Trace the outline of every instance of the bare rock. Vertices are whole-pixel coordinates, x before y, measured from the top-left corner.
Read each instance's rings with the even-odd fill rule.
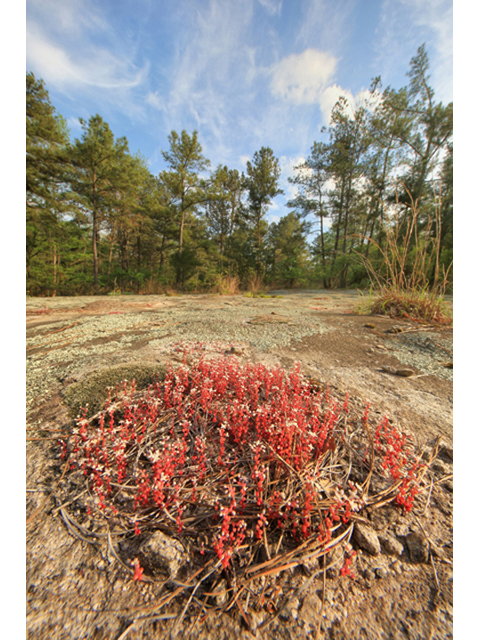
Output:
[[[381,370],[392,375],[394,375],[404,377],[409,377],[414,375],[415,371],[411,369],[405,368],[399,368],[399,369],[389,366],[385,365],[381,367]]]
[[[361,523],[356,523],[354,530],[354,539],[361,548],[373,555],[377,555],[381,553],[381,545],[377,533],[370,527]]]
[[[318,622],[318,617],[321,607],[321,601],[315,593],[309,593],[303,600],[301,609],[299,617],[304,623],[309,625],[315,628]]]
[[[180,542],[164,534],[160,531],[157,531],[140,546],[140,553],[153,573],[162,575],[166,578],[175,578],[179,572],[180,568],[188,562],[188,556]]]
[[[397,536],[400,537],[407,537],[410,531],[409,526],[405,524],[400,524],[396,526],[396,530],[395,531]]]
[[[414,532],[413,532],[406,536],[406,543],[409,550],[410,557],[413,562],[424,563],[428,562],[429,554],[428,546],[428,542],[424,535]]]
[[[411,369],[405,368],[401,368],[396,370],[396,375],[398,376],[405,377],[409,377],[415,374],[415,371]]]

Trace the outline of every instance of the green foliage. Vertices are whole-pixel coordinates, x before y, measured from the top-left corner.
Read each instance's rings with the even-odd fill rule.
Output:
[[[253,248],[253,255],[256,273],[262,276],[263,268],[263,241],[268,229],[265,217],[273,198],[284,192],[278,186],[280,175],[280,166],[271,149],[263,146],[259,151],[255,152],[252,162],[247,161],[247,174],[245,181],[247,192],[247,206],[244,213],[244,218],[251,233]]]
[[[245,174],[221,164],[211,171],[196,132],[170,132],[167,150],[161,151],[168,168],[157,176],[151,175],[143,157],[130,154],[126,138],[115,138],[108,124],[98,114],[85,121],[81,138],[72,144],[63,118],[54,110],[43,82],[27,73],[27,217],[26,224],[27,292],[31,295],[125,292],[162,293],[169,290],[223,291],[240,288],[258,293],[268,286],[297,287],[369,287],[373,276],[376,284],[396,290],[451,292],[453,284],[453,152],[452,129],[453,106],[437,103],[428,79],[428,55],[423,45],[411,61],[407,87],[382,89],[380,77],[375,79],[362,104],[351,104],[342,96],[333,109],[331,126],[322,130],[323,142],[313,141],[307,159],[299,164],[289,182],[297,189],[288,203],[289,212],[272,224],[266,216],[280,190],[280,164],[272,149],[262,146],[246,164]]]

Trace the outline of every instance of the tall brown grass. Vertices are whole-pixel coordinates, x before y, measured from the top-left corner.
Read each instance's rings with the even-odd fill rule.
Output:
[[[262,291],[264,287],[262,277],[258,274],[254,274],[249,277],[247,284],[247,291],[251,293],[258,293]]]
[[[222,275],[224,276],[218,276],[213,287],[212,292],[221,295],[237,295],[239,292],[240,283],[240,279],[236,276]]]
[[[384,314],[393,317],[409,317],[420,321],[448,323],[453,320],[444,302],[444,297],[452,264],[445,270],[440,264],[441,234],[441,195],[437,193],[434,210],[429,215],[421,231],[419,229],[419,210],[418,201],[414,200],[410,192],[406,189],[410,199],[410,207],[402,212],[398,208],[393,218],[385,229],[385,242],[383,246],[374,239],[365,238],[377,248],[383,263],[380,268],[372,263],[371,259],[358,254],[366,269],[372,285],[371,297],[367,307],[371,314]],[[433,271],[433,282],[429,282],[429,276]]]

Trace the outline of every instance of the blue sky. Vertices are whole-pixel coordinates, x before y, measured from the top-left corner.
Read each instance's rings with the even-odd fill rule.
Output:
[[[330,111],[340,94],[358,101],[374,77],[380,75],[384,86],[404,87],[409,63],[420,45],[425,42],[430,60],[431,83],[440,102],[453,101],[453,5],[451,0],[62,0],[26,0],[26,68],[45,81],[52,103],[68,122],[72,138],[82,135],[78,120],[98,113],[107,121],[116,136],[127,136],[131,152],[140,152],[148,161],[153,175],[166,168],[160,150],[167,150],[170,130],[197,130],[203,150],[213,167],[221,163],[240,170],[261,146],[270,146],[281,162],[284,197],[278,196],[270,212],[271,221],[286,213],[284,204],[293,192],[287,180],[296,164],[307,156],[314,141],[322,139],[320,129],[328,124]]]

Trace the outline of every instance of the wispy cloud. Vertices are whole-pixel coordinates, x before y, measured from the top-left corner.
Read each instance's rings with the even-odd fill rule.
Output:
[[[432,79],[440,99],[446,102],[452,101],[452,88],[453,66],[452,62],[453,40],[453,0],[400,0],[411,15],[416,25],[425,28],[433,33],[434,49],[432,53],[435,58],[435,72]]]
[[[233,3],[226,3],[219,0],[210,0],[207,7],[194,2],[187,2],[177,6],[177,19],[182,28],[175,42],[173,55],[168,62],[168,83],[162,84],[161,66],[166,62],[160,63],[151,70],[159,73],[157,86],[153,85],[146,99],[150,106],[164,112],[164,128],[168,130],[191,127],[201,129],[207,147],[215,148],[217,157],[213,161],[223,162],[230,153],[227,143],[227,129],[235,131],[233,114],[247,99],[248,88],[255,80],[257,73],[255,51],[248,43],[248,31],[253,15],[253,0]]]
[[[148,65],[137,66],[112,33],[111,28],[100,12],[97,5],[88,0],[73,0],[67,3],[60,0],[29,0],[27,16],[27,66],[40,76],[50,85],[60,89],[89,89],[122,90],[136,87],[144,81],[148,72]],[[106,44],[99,45],[95,40],[100,35]]]
[[[270,15],[278,15],[281,13],[282,5],[282,0],[259,0],[260,5],[262,5]]]
[[[78,52],[74,54],[63,46],[54,42],[40,30],[30,23],[27,27],[27,60],[30,66],[48,83],[60,87],[75,87],[79,88],[87,86],[108,89],[117,89],[132,88],[142,83],[148,71],[148,66],[138,70],[129,60],[120,58],[103,48],[92,48],[87,52]]]
[[[356,4],[357,0],[337,0],[337,2],[332,2],[328,0],[305,0],[299,7],[303,16],[302,23],[297,35],[297,45],[310,45],[314,42],[321,42],[324,50],[332,51],[340,53],[345,43],[348,36],[348,29],[347,24],[352,11]]]
[[[453,0],[383,0],[377,32],[378,37],[375,47],[377,55],[377,67],[383,78],[390,78],[403,58],[406,74],[409,61],[422,43],[426,43],[430,61],[435,69],[431,81],[439,100],[446,102],[452,101],[453,83],[453,65],[452,61],[453,39]],[[409,81],[405,78],[405,84]]]

